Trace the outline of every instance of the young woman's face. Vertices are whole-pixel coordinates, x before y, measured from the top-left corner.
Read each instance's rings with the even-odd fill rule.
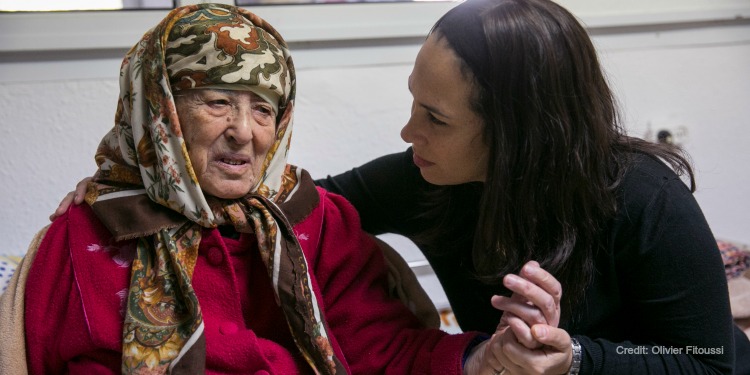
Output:
[[[409,88],[413,97],[413,101],[410,119],[401,132],[402,140],[412,144],[414,153],[414,163],[420,168],[421,174],[428,182],[438,185],[452,185],[476,181],[485,181],[487,166],[488,148],[483,139],[483,122],[479,115],[473,110],[470,101],[473,97],[473,85],[471,80],[464,75],[458,58],[445,40],[433,34],[428,38],[418,54],[414,67],[409,79]]]
[[[240,91],[205,89],[195,89],[176,97],[176,107],[186,145],[192,166],[201,188],[205,194],[227,199],[236,199],[248,194],[260,177],[262,167],[267,154],[275,139],[275,124],[276,114],[273,107],[257,95],[248,91]]]

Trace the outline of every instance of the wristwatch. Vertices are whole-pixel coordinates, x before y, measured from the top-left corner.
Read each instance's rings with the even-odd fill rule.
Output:
[[[575,375],[579,374],[582,358],[582,349],[580,344],[576,338],[571,338],[572,354],[572,361],[570,369],[568,375]]]

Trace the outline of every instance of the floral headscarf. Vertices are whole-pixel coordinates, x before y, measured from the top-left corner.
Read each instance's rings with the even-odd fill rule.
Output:
[[[205,366],[205,342],[201,309],[191,283],[200,245],[202,227],[233,225],[237,231],[256,234],[259,250],[297,346],[315,373],[344,373],[344,367],[328,348],[328,329],[310,283],[307,263],[287,218],[277,205],[290,199],[298,187],[302,171],[286,163],[292,127],[292,117],[295,93],[295,75],[291,57],[282,37],[262,19],[243,9],[221,4],[200,4],[175,9],[130,50],[123,61],[120,74],[120,98],[114,127],[103,139],[95,156],[100,169],[88,189],[86,200],[117,240],[137,238],[137,256],[133,262],[123,333],[123,373],[203,373]],[[172,93],[193,88],[221,88],[253,91],[278,108],[276,136],[263,165],[259,181],[247,196],[232,201],[204,196],[191,165]]]

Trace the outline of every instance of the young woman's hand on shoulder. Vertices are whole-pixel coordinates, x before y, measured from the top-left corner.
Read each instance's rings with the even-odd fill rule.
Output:
[[[50,215],[49,220],[54,221],[58,217],[65,213],[72,203],[76,205],[83,203],[84,199],[87,189],[87,185],[92,179],[92,177],[86,177],[76,184],[75,190],[68,193],[61,201],[59,205],[55,211]]]

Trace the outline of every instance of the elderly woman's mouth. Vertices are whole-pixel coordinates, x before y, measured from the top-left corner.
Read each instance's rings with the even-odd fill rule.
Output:
[[[252,160],[250,157],[243,155],[228,155],[218,155],[214,158],[214,162],[217,167],[222,169],[230,173],[243,173],[248,167],[252,165]]]
[[[246,164],[246,161],[233,159],[227,159],[226,158],[219,160],[223,163],[233,165],[242,165]]]
[[[213,155],[213,159],[223,163],[232,164],[241,164],[250,163],[253,158],[244,152],[214,152]]]

